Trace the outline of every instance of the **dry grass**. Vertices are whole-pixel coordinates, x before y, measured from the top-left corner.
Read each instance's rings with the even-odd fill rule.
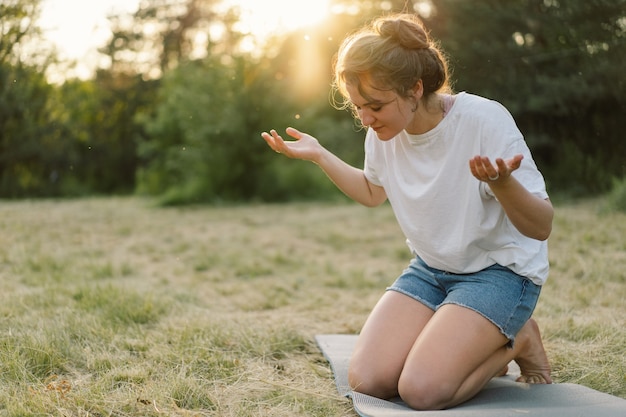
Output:
[[[349,402],[337,395],[329,368],[312,340],[317,333],[357,333],[375,301],[408,261],[408,253],[389,207],[371,210],[351,204],[303,204],[210,208],[160,209],[141,199],[92,199],[74,201],[4,202],[0,205],[0,278],[3,290],[0,296],[0,416],[47,415],[72,416],[148,416],[155,415],[206,416],[354,416]],[[626,277],[626,214],[597,215],[597,201],[559,207],[551,244],[552,273],[535,315],[544,332],[557,381],[579,383],[626,398]]]
[[[558,381],[578,383],[626,398],[626,213],[600,213],[604,203],[595,200],[573,205],[557,207],[554,229],[550,242],[551,276],[542,294],[536,315],[541,322],[554,369],[554,373]]]

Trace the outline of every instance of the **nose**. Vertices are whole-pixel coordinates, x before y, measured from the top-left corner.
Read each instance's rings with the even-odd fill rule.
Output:
[[[368,111],[362,108],[359,112],[360,120],[361,118],[361,123],[365,126],[370,126],[374,123],[375,119],[375,117]]]

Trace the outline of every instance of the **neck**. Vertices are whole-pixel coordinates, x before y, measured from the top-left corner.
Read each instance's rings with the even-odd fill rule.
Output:
[[[444,113],[443,97],[437,94],[435,94],[430,100],[426,101],[421,99],[414,114],[413,120],[405,130],[410,134],[423,134],[435,128],[441,121],[443,119]]]

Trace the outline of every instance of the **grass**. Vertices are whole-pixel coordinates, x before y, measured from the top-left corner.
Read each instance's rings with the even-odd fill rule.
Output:
[[[0,203],[0,376],[0,416],[355,416],[348,400],[337,395],[329,367],[314,344],[315,333],[356,333],[384,288],[408,262],[407,250],[389,207],[368,209],[352,204],[251,205],[239,207],[158,209],[148,200],[124,198],[65,201],[7,202]],[[626,213],[601,213],[602,200],[558,205],[551,245],[552,274],[546,285],[535,316],[541,326],[557,382],[574,382],[626,398]]]

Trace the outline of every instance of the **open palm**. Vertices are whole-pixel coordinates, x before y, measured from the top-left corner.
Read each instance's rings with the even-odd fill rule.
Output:
[[[317,139],[312,136],[292,128],[287,128],[286,133],[296,140],[285,141],[274,129],[269,132],[271,133],[263,132],[261,136],[273,150],[286,156],[291,158],[315,161],[318,157],[322,149]]]

